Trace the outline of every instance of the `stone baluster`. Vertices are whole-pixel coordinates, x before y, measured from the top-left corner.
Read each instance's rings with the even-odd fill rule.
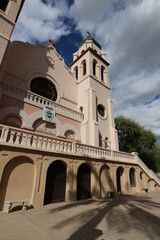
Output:
[[[76,150],[74,152],[78,154],[79,154],[79,145],[78,144],[74,144],[73,146],[73,150]]]
[[[26,97],[28,99],[30,99],[30,93],[28,91]]]
[[[64,152],[67,152],[68,147],[68,143],[66,141],[64,144]]]
[[[68,153],[71,153],[71,149],[72,151],[71,146],[72,146],[71,143],[68,143]]]
[[[94,148],[91,148],[91,156],[94,156]]]
[[[62,142],[60,142],[60,151],[63,152],[64,148],[64,143]]]
[[[48,139],[47,149],[50,150],[51,148],[51,139]]]
[[[31,139],[32,137],[29,133],[27,136],[27,141],[26,145],[30,147],[31,145]]]
[[[71,146],[72,153],[76,153],[77,149],[78,145],[77,147],[76,143],[72,143]]]
[[[21,144],[24,145],[26,145],[27,139],[27,135],[24,133],[22,133],[22,140]]]
[[[32,147],[36,147],[37,145],[37,136],[33,136],[33,138]]]
[[[20,144],[20,140],[21,134],[22,133],[18,132],[17,131],[16,136],[15,144],[19,144],[18,145]]]
[[[55,140],[52,140],[52,144],[51,149],[53,151],[55,151],[56,147],[56,143]]]
[[[88,147],[88,154],[90,157],[91,153],[91,149],[92,148]]]
[[[101,157],[104,158],[105,150],[102,149],[101,152]]]
[[[40,137],[39,136],[38,141],[37,148],[41,148],[42,146],[42,138]]]
[[[32,93],[31,95],[31,99],[34,103],[35,97]]]
[[[94,157],[96,157],[97,153],[96,147],[94,150]]]
[[[40,103],[42,103],[42,98],[40,97],[38,97],[38,103],[42,104]]]
[[[100,157],[100,150],[98,148],[96,152],[96,157]]]
[[[56,141],[56,151],[59,151],[60,149],[60,142],[58,141]]]
[[[1,141],[6,142],[7,142],[8,132],[9,134],[9,128],[7,127],[3,127],[2,130],[1,137]]]
[[[99,150],[98,151],[98,157],[102,158],[103,150],[101,149]]]
[[[43,138],[42,149],[46,149],[47,147],[47,139],[45,138]]]
[[[85,147],[85,154],[89,155],[88,154],[89,152],[88,147]]]
[[[85,153],[83,151],[83,146],[80,146],[80,154],[81,154]]]
[[[14,141],[15,131],[10,130],[12,131],[10,131],[10,136],[9,143],[13,143]]]

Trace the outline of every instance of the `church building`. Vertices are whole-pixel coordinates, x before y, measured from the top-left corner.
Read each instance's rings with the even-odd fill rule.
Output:
[[[71,202],[91,198],[95,199],[104,198],[113,194],[133,194],[145,191],[154,191],[160,189],[160,181],[156,174],[144,164],[135,152],[131,153],[120,152],[118,145],[118,136],[114,125],[113,104],[110,98],[110,89],[108,72],[110,67],[105,54],[101,49],[101,45],[89,34],[78,46],[77,51],[73,55],[73,61],[68,69],[64,60],[56,50],[55,42],[50,39],[50,45],[24,43],[19,41],[10,42],[10,38],[23,4],[24,0],[1,0],[0,5],[0,210],[5,210],[8,203],[10,208],[19,205],[25,200],[28,207],[36,207],[59,201]]]

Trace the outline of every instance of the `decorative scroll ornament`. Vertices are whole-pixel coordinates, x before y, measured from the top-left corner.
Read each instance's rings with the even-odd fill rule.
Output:
[[[46,58],[47,63],[53,68],[54,68],[54,62],[55,62],[53,58],[51,56],[47,55]]]

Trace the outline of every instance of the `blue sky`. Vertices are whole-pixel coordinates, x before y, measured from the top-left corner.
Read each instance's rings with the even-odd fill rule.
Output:
[[[115,115],[124,115],[132,118],[153,131],[156,135],[160,135],[160,77],[160,13],[160,0],[74,0],[26,0],[16,27],[11,40],[16,40],[27,41],[33,43],[38,42],[48,44],[48,39],[53,38],[56,43],[56,48],[63,58],[68,66],[72,61],[72,55],[76,50],[78,45],[85,37],[87,31],[90,31],[94,37],[102,46],[102,50],[106,52],[107,60],[110,64],[109,71],[111,90],[111,94],[114,104]]]

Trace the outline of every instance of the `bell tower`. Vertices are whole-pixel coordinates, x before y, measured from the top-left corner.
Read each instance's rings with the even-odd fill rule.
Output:
[[[24,2],[24,0],[0,0],[0,40],[0,82],[3,70],[2,62],[3,62],[6,51],[14,28],[16,23],[22,7]]]
[[[113,109],[113,105],[110,99],[110,90],[108,72],[108,68],[109,64],[106,59],[106,54],[102,51],[99,43],[93,38],[89,32],[88,33],[87,37],[79,44],[77,52],[73,54],[73,61],[70,66],[71,66],[71,70],[75,77],[77,82],[78,88],[78,98],[79,110],[83,112],[84,116],[84,120],[81,126],[81,138],[83,143],[99,147],[104,147],[109,149],[118,150],[118,142],[117,133],[114,126]]]

